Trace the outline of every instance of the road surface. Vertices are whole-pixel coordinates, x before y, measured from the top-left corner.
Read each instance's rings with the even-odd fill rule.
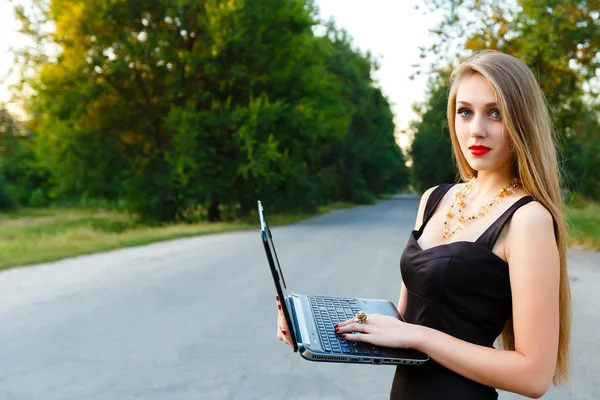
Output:
[[[0,400],[88,400],[290,399],[388,399],[394,366],[347,365],[307,362],[275,339],[275,293],[261,243],[257,221],[257,230],[184,239],[66,260],[49,264],[13,269],[0,274]],[[288,286],[295,293],[382,298],[397,302],[400,283],[399,258],[414,222],[419,199],[411,196],[399,196],[373,205],[335,211],[320,217],[272,230]],[[574,306],[573,352],[573,382],[568,386],[550,390],[544,399],[599,399],[600,387],[596,379],[600,374],[600,350],[598,330],[600,321],[600,254],[571,249],[569,256]],[[521,398],[501,392],[501,400]]]

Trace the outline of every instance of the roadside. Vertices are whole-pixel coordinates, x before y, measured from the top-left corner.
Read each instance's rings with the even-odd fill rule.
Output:
[[[589,250],[600,251],[600,203],[596,202],[587,202],[581,205],[575,204],[567,208],[567,220],[569,224],[571,239],[571,245],[580,245]]]
[[[0,270],[17,266],[36,264],[54,261],[65,258],[117,249],[125,247],[139,246],[161,241],[187,237],[252,229],[258,229],[258,217],[256,212],[241,220],[229,222],[212,223],[204,222],[191,224],[179,223],[154,226],[141,223],[132,216],[115,211],[95,209],[36,208],[38,209],[22,209],[16,212],[0,215]],[[269,222],[272,226],[285,225],[326,213],[331,210],[353,207],[351,203],[333,203],[319,208],[316,213],[292,214],[270,214]]]
[[[187,237],[252,229],[257,229],[258,219],[256,212],[239,221],[215,223],[204,222],[191,224],[182,223],[153,226],[141,223],[131,216],[115,211],[91,209],[39,208],[37,209],[23,209],[17,212],[0,215],[0,270],[18,266],[35,264],[54,261],[65,258],[122,248],[149,244],[155,242]],[[571,245],[577,245],[589,250],[600,251],[600,203],[589,203],[582,204],[573,204],[566,209],[571,235]],[[270,214],[269,223],[273,226],[289,224],[320,215],[332,210],[354,207],[352,203],[333,203],[319,208],[316,213],[294,214]],[[408,193],[401,196],[413,196]],[[386,199],[392,196],[381,196]]]

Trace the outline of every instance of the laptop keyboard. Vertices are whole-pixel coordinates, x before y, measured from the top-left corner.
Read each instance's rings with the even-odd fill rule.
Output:
[[[352,318],[359,310],[357,303],[354,299],[316,296],[308,296],[315,319],[318,331],[323,348],[327,352],[363,355],[380,355],[379,349],[375,346],[365,343],[354,342],[345,340],[335,333],[334,325]]]

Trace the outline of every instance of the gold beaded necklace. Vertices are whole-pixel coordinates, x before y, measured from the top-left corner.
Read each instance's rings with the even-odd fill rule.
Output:
[[[490,208],[499,203],[501,199],[513,193],[516,188],[520,185],[519,181],[515,178],[509,185],[501,189],[500,193],[486,203],[474,214],[468,217],[461,216],[462,211],[466,204],[465,200],[467,196],[471,191],[476,183],[476,177],[473,177],[465,186],[461,191],[457,192],[450,207],[446,213],[442,233],[442,239],[449,239],[453,237],[456,232],[465,228],[466,224],[487,214]],[[458,223],[454,230],[450,231],[449,226],[450,219],[455,215],[453,211],[456,206],[457,210],[457,214]]]

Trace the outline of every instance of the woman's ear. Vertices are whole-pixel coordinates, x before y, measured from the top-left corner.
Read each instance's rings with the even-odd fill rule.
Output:
[[[513,140],[509,137],[508,144],[508,146],[510,153],[513,153],[513,163],[516,163],[516,159],[515,148]]]

